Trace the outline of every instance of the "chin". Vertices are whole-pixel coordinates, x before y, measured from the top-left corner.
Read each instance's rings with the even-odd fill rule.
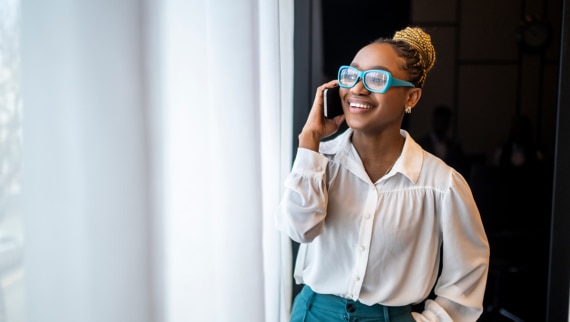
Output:
[[[347,117],[346,116],[345,121],[348,127],[357,130],[363,128],[364,125],[362,121],[350,117]]]

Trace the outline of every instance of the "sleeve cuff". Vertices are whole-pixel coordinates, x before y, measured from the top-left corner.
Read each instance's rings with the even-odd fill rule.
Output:
[[[305,176],[323,176],[326,170],[327,165],[329,160],[324,156],[314,151],[308,149],[302,148],[298,148],[296,157],[292,168],[292,172]]]

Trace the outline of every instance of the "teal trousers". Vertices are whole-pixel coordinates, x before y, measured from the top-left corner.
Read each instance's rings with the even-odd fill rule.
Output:
[[[371,306],[366,305],[359,302],[332,295],[325,295],[316,293],[309,287],[305,285],[302,290],[295,298],[291,314],[290,322],[331,322],[340,321],[363,322],[414,322],[411,312],[411,306],[391,307],[385,306],[378,304]]]

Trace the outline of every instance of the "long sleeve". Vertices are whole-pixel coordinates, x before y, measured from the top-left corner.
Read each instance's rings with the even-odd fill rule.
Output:
[[[328,195],[326,188],[326,171],[328,160],[327,158],[313,151],[301,148],[299,148],[291,171],[285,182],[285,191],[280,204],[277,215],[277,227],[288,234],[290,238],[300,243],[305,243],[310,242],[322,232],[327,209]]]
[[[452,172],[451,178],[452,182],[451,187],[442,199],[440,223],[443,240],[443,268],[435,288],[436,301],[427,301],[425,309],[421,317],[417,314],[416,319],[420,321],[476,321],[483,311],[482,305],[488,272],[489,254],[489,246],[478,210],[468,185],[458,173]]]

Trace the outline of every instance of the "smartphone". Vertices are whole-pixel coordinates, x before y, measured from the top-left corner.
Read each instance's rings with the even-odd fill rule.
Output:
[[[342,104],[339,93],[339,87],[333,87],[335,88],[324,89],[324,113],[325,117],[331,119],[339,115],[343,114]]]

